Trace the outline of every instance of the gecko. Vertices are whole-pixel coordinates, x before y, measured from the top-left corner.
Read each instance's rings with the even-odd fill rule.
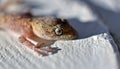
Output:
[[[18,35],[17,37],[20,43],[21,43],[25,46],[33,51],[39,55],[44,56],[51,54],[53,54],[55,52],[56,48],[49,46],[53,43],[58,40],[71,40],[76,38],[77,36],[77,34],[74,28],[70,25],[66,19],[53,17],[34,17],[26,15],[18,15],[14,14],[16,15],[1,15],[0,18],[0,27],[2,31],[2,29],[12,31],[11,33],[14,34],[14,33]],[[39,43],[36,44],[36,45],[29,40],[29,39],[33,40]]]

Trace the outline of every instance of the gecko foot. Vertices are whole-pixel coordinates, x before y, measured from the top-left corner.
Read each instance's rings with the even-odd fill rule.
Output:
[[[57,51],[60,50],[58,47],[53,47],[47,46],[43,47],[39,46],[37,47],[32,43],[25,38],[26,37],[20,36],[22,37],[19,37],[20,42],[24,45],[31,49],[32,50],[36,53],[37,53],[38,56],[45,56],[59,52]]]

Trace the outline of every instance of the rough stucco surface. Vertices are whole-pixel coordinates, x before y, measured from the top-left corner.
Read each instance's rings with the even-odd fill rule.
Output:
[[[58,41],[51,46],[56,46],[62,50],[57,51],[59,52],[45,57],[41,57],[34,55],[35,54],[24,46],[19,43],[16,38],[11,37],[9,33],[5,31],[0,31],[0,69],[36,69],[49,69],[47,68],[55,69],[74,69],[72,68],[79,69],[99,69],[118,69],[118,66],[119,56],[117,56],[118,51],[115,44],[112,39],[107,33],[103,33],[94,35],[84,38],[80,38],[80,37],[84,37],[83,35],[86,33],[91,33],[87,31],[88,29],[93,29],[93,25],[86,28],[83,32],[84,33],[80,33],[83,31],[80,31],[79,24],[71,24],[73,25],[78,32],[79,37],[77,40],[67,41]],[[96,32],[98,32],[103,27],[101,27],[98,25],[94,27],[94,28],[98,29]],[[79,26],[77,27],[76,25],[77,25]],[[95,29],[94,31],[95,32]],[[85,31],[87,32],[84,32]]]
[[[34,16],[50,16],[50,15],[54,16],[67,18],[72,26],[77,30],[79,37],[78,35],[78,39],[74,40],[64,41],[57,41],[51,46],[55,46],[61,49],[56,53],[55,54],[44,57],[40,57],[35,55],[35,54],[20,43],[19,42],[16,38],[11,37],[11,36],[8,32],[4,31],[0,31],[0,69],[119,69],[120,62],[119,60],[120,58],[118,50],[116,45],[114,41],[109,33],[108,29],[107,29],[104,24],[103,26],[104,20],[102,20],[101,16],[97,15],[95,15],[99,13],[95,13],[94,8],[98,8],[94,6],[96,5],[90,5],[93,4],[88,1],[90,1],[97,4],[96,2],[98,1],[94,0],[86,0],[82,1],[78,0],[61,0],[55,1],[57,0],[51,0],[49,3],[49,0],[27,0],[28,4],[27,2],[28,5],[31,4],[30,10],[31,9]],[[107,17],[103,16],[103,17],[107,18],[108,16]],[[116,22],[114,21],[109,21],[112,22]],[[113,0],[108,0],[111,1],[112,2]],[[113,24],[110,26],[114,26]],[[103,13],[100,14],[104,15]],[[7,1],[5,0],[4,0],[2,1]],[[112,20],[110,19],[109,19],[107,20]],[[112,5],[111,3],[110,6]]]
[[[49,69],[47,68],[54,69],[88,69],[88,68],[91,69],[117,69],[118,65],[117,63],[118,59],[117,58],[117,53],[119,52],[114,51],[114,47],[116,51],[117,50],[115,47],[114,43],[111,38],[107,33],[96,35],[88,38],[75,40],[65,41],[59,41],[55,42],[52,46],[56,46],[60,48],[62,50],[59,50],[56,54],[44,57],[39,57],[35,55],[26,48],[23,46],[17,41],[9,36],[8,37],[8,33],[4,32],[0,32],[0,65],[0,69],[35,69]]]

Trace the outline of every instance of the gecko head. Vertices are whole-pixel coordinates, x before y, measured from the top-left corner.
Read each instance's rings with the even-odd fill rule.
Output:
[[[32,23],[33,32],[39,37],[42,38],[49,40],[64,40],[73,39],[77,37],[77,36],[76,32],[68,22],[66,19],[55,18],[51,17],[45,17],[41,18],[35,19],[34,23]]]

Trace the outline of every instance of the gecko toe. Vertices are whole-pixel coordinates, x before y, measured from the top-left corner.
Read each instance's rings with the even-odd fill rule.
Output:
[[[38,55],[47,56],[58,52],[58,50],[61,50],[56,47],[55,48],[49,47],[44,47],[40,49],[36,48],[35,51],[36,51]]]
[[[57,47],[52,47],[48,46],[46,47],[41,48],[41,49],[46,51],[52,54],[57,53],[59,49],[60,50],[62,50]]]

